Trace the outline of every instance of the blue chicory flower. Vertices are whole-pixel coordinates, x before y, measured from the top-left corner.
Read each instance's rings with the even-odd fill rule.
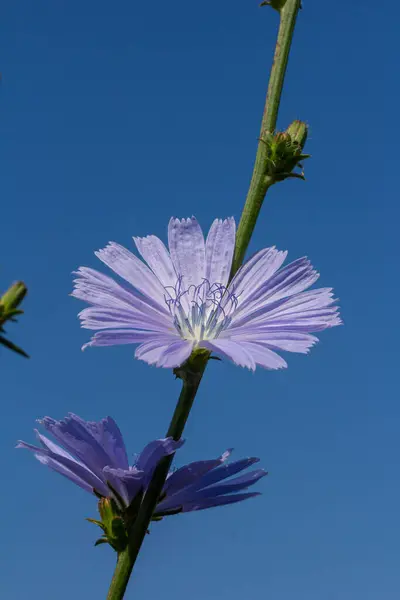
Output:
[[[149,443],[137,457],[133,466],[129,465],[126,449],[120,430],[112,418],[107,417],[99,422],[86,421],[71,413],[63,420],[57,421],[47,416],[40,422],[61,446],[53,442],[36,430],[41,447],[36,446],[20,441],[16,447],[31,450],[40,462],[69,479],[80,487],[98,496],[112,498],[122,511],[127,508],[139,494],[145,494],[156,466],[163,457],[173,454],[183,444],[183,440],[175,441],[171,438],[160,439]],[[237,477],[232,477],[257,462],[258,458],[246,458],[229,464],[225,464],[231,453],[230,449],[217,459],[194,462],[169,473],[153,517],[160,517],[179,512],[188,512],[238,502],[260,494],[256,492],[242,492],[267,474],[263,469],[254,470]]]
[[[280,269],[287,255],[273,247],[260,250],[242,266],[229,283],[229,277],[234,249],[236,226],[233,218],[214,220],[206,240],[196,218],[170,219],[168,231],[169,252],[158,237],[152,235],[142,238],[134,238],[137,249],[147,265],[125,248],[114,242],[94,254],[128,284],[121,284],[101,273],[86,267],[79,267],[72,295],[92,305],[79,313],[83,328],[97,330],[91,340],[84,346],[107,346],[123,344],[140,344],[135,351],[135,357],[160,367],[173,368],[181,365],[196,348],[205,348],[252,370],[258,365],[268,369],[279,369],[287,366],[286,362],[276,351],[306,353],[318,340],[312,333],[341,324],[331,287],[306,291],[320,277],[306,258],[301,258]]]

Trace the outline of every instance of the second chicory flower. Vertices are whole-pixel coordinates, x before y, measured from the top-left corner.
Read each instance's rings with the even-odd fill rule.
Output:
[[[126,449],[120,430],[112,418],[108,417],[98,422],[86,421],[73,414],[60,421],[47,417],[39,421],[60,445],[36,431],[41,447],[20,441],[17,447],[31,450],[40,462],[67,478],[80,487],[100,498],[99,509],[104,522],[96,522],[104,529],[111,513],[113,523],[116,519],[123,527],[123,540],[127,538],[127,526],[132,524],[151,480],[155,468],[163,457],[171,455],[182,446],[183,441],[175,441],[171,438],[160,439],[149,443],[137,457],[133,465],[129,465]],[[233,477],[257,462],[259,458],[246,458],[227,464],[227,460],[231,454],[230,449],[216,459],[194,462],[169,473],[153,516],[154,520],[182,512],[189,512],[238,502],[260,494],[244,491],[267,473],[263,470],[258,469]],[[106,541],[120,549],[108,530],[109,537]]]
[[[137,248],[147,265],[128,250],[114,242],[96,253],[97,257],[125,281],[121,284],[93,269],[80,267],[72,295],[92,305],[80,312],[82,327],[98,331],[85,346],[108,346],[122,344],[140,344],[135,353],[136,357],[159,367],[173,368],[181,365],[196,348],[203,348],[227,358],[237,364],[253,370],[259,365],[268,369],[279,369],[287,366],[286,362],[276,351],[306,353],[318,340],[312,333],[341,324],[331,287],[306,291],[320,276],[305,257],[281,268],[287,254],[272,247],[259,251],[242,266],[230,282],[229,278],[235,242],[235,223],[233,218],[214,220],[206,240],[196,218],[187,219],[171,219],[168,228],[169,252],[158,237],[133,238]]]

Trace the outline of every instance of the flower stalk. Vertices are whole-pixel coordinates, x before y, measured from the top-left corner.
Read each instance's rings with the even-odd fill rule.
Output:
[[[231,273],[232,278],[242,263],[267,191],[276,181],[273,175],[267,174],[268,156],[268,146],[263,139],[268,131],[269,135],[275,132],[280,102],[289,55],[296,21],[301,4],[301,0],[280,0],[280,2],[269,3],[272,7],[278,9],[280,16],[280,22],[274,57],[270,75],[265,106],[262,119],[261,128],[253,172],[248,193],[239,224],[236,237],[236,244]]]
[[[150,523],[155,508],[163,487],[172,462],[173,455],[162,458],[155,471],[152,480],[144,498],[136,520],[129,536],[128,544],[125,550],[119,553],[115,570],[106,600],[121,600],[124,596],[128,582]],[[194,353],[185,366],[181,368],[175,374],[182,379],[182,389],[166,435],[178,441],[181,437],[191,409],[209,357],[209,353]]]
[[[288,59],[296,20],[300,6],[300,0],[287,0],[279,4],[280,23],[273,64],[271,72],[254,169],[249,191],[242,214],[237,234],[231,277],[235,274],[242,263],[248,246],[265,196],[268,188],[276,182],[274,176],[265,176],[265,168],[268,152],[267,146],[261,139],[265,131],[274,132],[275,128]],[[172,462],[172,455],[162,459],[155,470],[152,480],[144,498],[137,517],[130,533],[127,548],[119,553],[115,570],[106,600],[119,600],[123,598],[134,566]],[[182,434],[211,353],[203,351],[195,352],[181,368],[175,371],[175,375],[182,379],[182,390],[168,429],[167,435],[179,440]]]

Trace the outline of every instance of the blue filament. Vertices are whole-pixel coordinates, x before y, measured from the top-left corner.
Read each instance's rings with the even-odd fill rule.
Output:
[[[190,284],[185,290],[183,276],[179,276],[175,286],[166,286],[164,299],[172,318],[175,327],[182,338],[198,341],[217,338],[224,329],[231,323],[232,315],[238,305],[238,297],[221,284],[216,282],[212,284],[205,277],[199,285]]]

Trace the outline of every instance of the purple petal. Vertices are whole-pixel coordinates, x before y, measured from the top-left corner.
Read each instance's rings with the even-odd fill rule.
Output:
[[[246,367],[254,371],[256,365],[253,357],[244,346],[242,343],[238,343],[230,339],[217,338],[212,340],[201,342],[200,346],[208,349],[222,355],[240,366]]]
[[[127,469],[129,466],[128,458],[124,441],[120,430],[116,423],[112,418],[108,416],[100,421],[99,427],[93,428],[92,433],[98,440],[105,450],[109,458],[111,459],[110,464],[117,466],[123,469]]]
[[[166,348],[169,346],[170,342],[165,340],[162,342],[158,340],[153,340],[143,343],[136,349],[135,353],[135,357],[146,362],[151,365],[156,364]]]
[[[288,296],[293,296],[301,292],[312,285],[318,279],[319,275],[312,267],[310,263],[306,258],[302,258],[295,261],[277,272],[256,289],[252,290],[248,289],[248,298],[245,300],[241,297],[239,307],[232,319],[232,324],[239,326],[243,325],[258,315],[260,311],[270,304]]]
[[[177,275],[170,256],[165,246],[159,238],[153,235],[142,238],[136,237],[133,238],[139,252],[160,282],[164,287],[169,286],[175,286],[177,279]]]
[[[237,494],[225,496],[219,496],[214,498],[210,498],[200,499],[195,501],[191,503],[184,504],[182,508],[182,512],[189,512],[211,508],[223,505],[233,504],[254,497],[261,495],[259,492],[254,492],[248,493]]]
[[[289,298],[280,299],[274,302],[266,301],[255,310],[252,310],[247,316],[244,312],[242,318],[231,324],[231,333],[239,329],[244,331],[247,327],[266,327],[276,325],[280,325],[282,329],[295,325],[308,326],[308,331],[319,331],[328,327],[332,327],[342,323],[338,314],[338,307],[332,304],[337,301],[333,296],[331,289],[324,288],[296,294]]]
[[[113,489],[117,492],[124,502],[125,506],[129,506],[132,501],[137,494],[145,485],[145,473],[136,469],[136,468],[124,470],[125,469],[114,469],[110,467],[105,467],[103,470],[105,480],[109,482]]]
[[[205,488],[234,475],[239,472],[246,469],[255,463],[259,462],[259,458],[255,457],[250,457],[235,461],[226,465],[222,465],[206,474],[191,486],[191,491]]]
[[[318,342],[318,338],[309,334],[284,331],[271,331],[260,328],[254,327],[252,328],[245,328],[245,330],[238,329],[236,333],[232,333],[231,338],[238,342],[253,342],[260,343],[273,350],[281,350],[300,353],[307,353],[312,346]]]
[[[181,339],[170,344],[163,352],[157,362],[158,367],[170,368],[174,368],[179,366],[183,364],[189,357],[192,351],[194,343],[192,341],[186,340]]]
[[[43,448],[49,451],[53,455],[57,457],[61,456],[70,460],[82,466],[86,466],[81,463],[81,462],[76,460],[72,455],[67,452],[61,447],[35,429],[35,433],[37,438],[41,444]],[[31,449],[34,449],[33,445]]]
[[[184,441],[182,440],[176,441],[169,437],[170,438],[161,439],[150,442],[141,453],[138,458],[135,465],[136,469],[145,472],[145,486],[149,483],[152,477],[154,470],[160,461],[161,459],[174,453],[183,445]]]
[[[76,478],[85,482],[92,492],[94,488],[99,493],[103,495],[108,495],[108,490],[103,481],[83,464],[69,457],[62,449],[58,449],[57,453],[54,453],[47,449],[39,448],[21,441],[19,441],[17,447],[18,448],[24,448],[34,452],[35,457],[39,460],[39,456],[44,457],[39,461],[56,470],[56,464],[60,467],[58,470],[61,474],[66,475],[65,469],[73,474]],[[51,442],[46,437],[40,436],[41,441]],[[46,461],[43,459],[51,459],[51,461]]]
[[[194,217],[180,220],[175,218],[170,219],[168,231],[168,241],[171,258],[177,274],[183,276],[186,290],[191,285],[199,285],[203,280],[205,276],[205,250],[204,237],[198,221]]]
[[[306,292],[299,293],[291,297],[282,299],[269,304],[269,314],[271,317],[289,315],[300,313],[304,313],[313,312],[330,307],[333,310],[337,310],[337,306],[332,306],[336,301],[333,293],[332,288],[320,288],[318,289],[313,289]]]
[[[169,333],[172,325],[172,318],[165,316],[157,316],[153,318],[133,310],[119,309],[113,309],[94,307],[90,307],[83,310],[78,315],[81,320],[81,327],[89,329],[114,329],[125,328],[154,331],[158,333]]]
[[[142,296],[133,288],[128,289],[117,283],[111,278],[97,271],[86,267],[80,267],[76,273],[79,277],[74,280],[74,288],[72,296],[85,301],[95,306],[100,306],[104,308],[133,308],[139,312],[152,317],[169,314],[164,301],[162,305],[151,298]]]
[[[112,331],[104,331],[96,332],[89,342],[82,347],[82,350],[89,346],[108,346],[143,343],[144,342],[154,344],[159,348],[161,343],[160,338],[163,344],[170,343],[174,339],[179,339],[177,335],[174,337],[172,333],[170,337],[162,336],[159,333],[130,330],[114,330]]]
[[[35,454],[35,456],[39,462],[48,467],[52,470],[62,475],[86,491],[92,494],[95,492],[92,486],[88,484],[85,480],[79,477],[72,471],[54,459],[49,456],[39,454]]]
[[[117,274],[131,284],[145,296],[157,302],[163,309],[165,305],[164,298],[164,289],[157,278],[147,266],[127,249],[114,242],[110,242],[106,247],[94,253],[98,258]]]
[[[233,493],[244,490],[258,482],[263,477],[267,475],[266,471],[259,469],[245,474],[239,477],[231,479],[230,481],[217,485],[213,485],[204,489],[202,489],[196,492],[196,498],[207,498],[216,497],[221,495]]]
[[[169,496],[181,491],[188,486],[192,484],[208,472],[220,465],[228,459],[233,449],[228,449],[222,456],[217,459],[211,460],[193,462],[171,473],[166,482],[163,489],[163,494],[167,494]]]
[[[278,270],[286,259],[287,252],[278,251],[275,247],[270,247],[262,250],[258,252],[245,263],[238,271],[229,286],[229,290],[234,291],[240,298],[240,305],[241,307],[249,297],[251,301],[252,296],[259,288],[263,284],[271,278]]]
[[[231,268],[235,242],[235,234],[236,230],[234,218],[229,218],[225,220],[216,219],[213,223],[210,229],[207,237],[205,249],[206,255],[206,270],[205,277],[211,284],[218,283],[226,288],[228,281]]]
[[[194,501],[197,497],[198,491],[207,488],[211,490],[210,486],[231,476],[247,468],[259,460],[258,458],[250,458],[237,461],[227,465],[219,466],[218,468],[211,470],[203,476],[198,478],[190,485],[172,495],[170,494],[160,503],[158,510],[162,511],[167,510],[171,510],[175,507],[180,506],[188,502]]]
[[[163,336],[157,337],[141,344],[135,351],[135,357],[148,363],[149,364],[157,364],[163,355],[173,343],[179,342],[181,339],[178,335],[171,332],[170,337]]]
[[[269,370],[274,370],[288,367],[286,361],[281,357],[263,344],[256,342],[241,342],[241,344],[252,357],[255,363]]]
[[[99,422],[85,421],[71,412],[64,420],[59,421],[46,417],[42,421],[43,425],[55,438],[61,444],[72,454],[77,456],[79,460],[100,477],[102,477],[102,469],[106,466],[126,468],[128,466],[124,444],[120,433],[114,421],[109,417]]]

